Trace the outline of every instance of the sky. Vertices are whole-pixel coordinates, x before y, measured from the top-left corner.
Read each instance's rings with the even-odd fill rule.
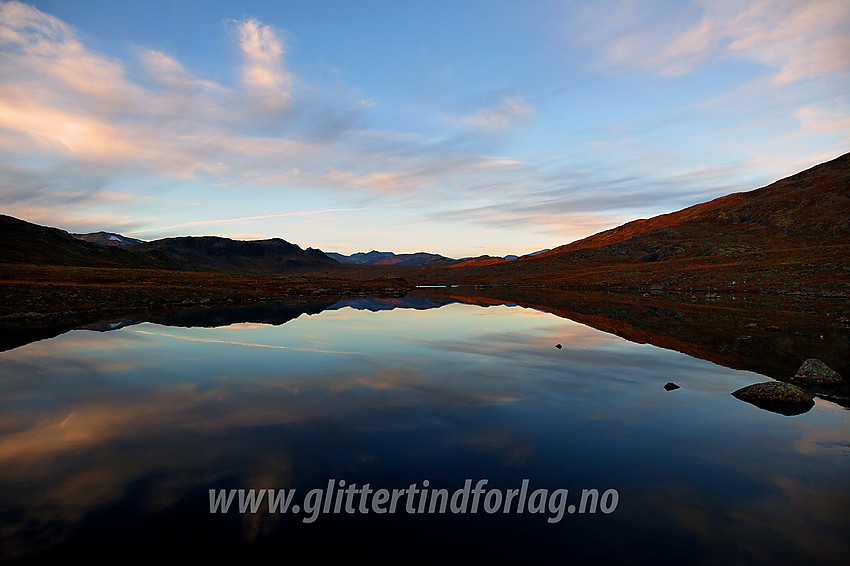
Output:
[[[343,253],[363,251],[428,252],[457,257],[527,253],[564,244],[631,220],[669,212],[734,192],[754,189],[850,151],[850,3],[846,0],[567,1],[307,1],[56,0],[24,3],[0,1],[0,213],[73,232],[111,231],[146,240],[183,235],[215,235],[241,239],[281,238],[302,246]]]

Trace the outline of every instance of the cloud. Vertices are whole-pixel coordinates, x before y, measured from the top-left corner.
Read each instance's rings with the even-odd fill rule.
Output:
[[[237,23],[239,45],[243,53],[243,92],[194,75],[172,56],[157,50],[140,50],[137,58],[152,83],[148,85],[130,79],[124,65],[85,48],[67,25],[52,16],[24,4],[13,2],[0,5],[0,148],[13,154],[35,149],[47,158],[88,163],[100,170],[112,168],[112,173],[149,174],[193,180],[199,172],[226,180],[249,178],[268,166],[278,171],[281,163],[300,163],[305,156],[317,154],[317,148],[308,142],[299,142],[297,136],[268,138],[254,133],[268,122],[263,112],[277,112],[289,105],[292,80],[283,65],[283,44],[272,29],[252,19]],[[263,111],[258,116],[245,108]]]
[[[106,187],[102,177],[92,174],[81,167],[73,165],[35,169],[25,166],[0,162],[0,209],[2,213],[33,222],[57,227],[74,232],[88,232],[92,226],[100,230],[120,232],[138,228],[141,221],[136,215],[131,214],[133,209],[138,207],[139,197],[131,193]],[[129,212],[121,213],[120,208],[127,208]]]
[[[424,142],[419,136],[403,132],[353,129],[354,119],[373,103],[358,97],[320,102],[322,93],[300,101],[301,123],[283,111],[292,110],[294,78],[285,66],[286,47],[278,31],[252,18],[233,22],[242,56],[240,84],[229,86],[196,75],[173,56],[158,50],[140,48],[135,52],[145,76],[132,78],[123,64],[83,47],[71,27],[31,6],[13,2],[0,4],[0,148],[9,155],[38,156],[53,167],[40,167],[43,183],[60,191],[51,178],[59,166],[82,165],[77,171],[104,178],[141,175],[189,181],[204,177],[223,186],[253,184],[395,195],[419,191],[454,173],[465,175],[488,168],[491,159]],[[480,126],[499,127],[533,111],[525,101],[517,97],[476,116]],[[284,118],[275,122],[274,132],[269,131],[270,116]],[[321,108],[317,115],[310,108]]]
[[[206,89],[214,91],[225,91],[224,87],[216,82],[199,78],[190,73],[180,62],[167,54],[157,50],[145,49],[138,54],[140,62],[148,74],[154,81],[177,90],[186,91],[192,91],[198,89]]]
[[[288,108],[291,101],[292,77],[285,68],[283,58],[285,47],[281,38],[270,26],[264,25],[254,19],[236,22],[239,42],[244,58],[242,72],[242,80],[249,93],[267,110],[284,110]]]
[[[72,96],[75,103],[81,103],[102,111],[113,111],[134,104],[138,91],[133,84],[127,81],[123,67],[118,63],[107,58],[92,54],[79,42],[70,28],[58,19],[27,5],[16,2],[0,3],[0,46],[11,55],[3,58],[4,83],[13,78],[35,80],[40,78],[35,93],[27,91],[27,97],[48,98],[49,89],[61,89],[63,97]]]
[[[850,67],[850,4],[843,0],[807,0],[803,1],[765,0],[743,3],[726,0],[709,0],[685,4],[664,4],[654,11],[632,2],[607,3],[583,14],[584,24],[592,23],[593,34],[584,34],[584,41],[604,46],[607,64],[621,68],[651,70],[662,76],[679,76],[689,74],[702,64],[732,58],[759,64],[771,70],[774,80],[779,83],[789,83],[805,78],[840,75],[846,75]]]
[[[143,148],[136,145],[114,126],[108,123],[87,115],[32,103],[22,97],[9,97],[0,100],[0,127],[27,135],[41,147],[67,153],[85,161],[100,162],[121,161],[134,158],[145,153]]]
[[[491,107],[483,108],[458,120],[462,123],[472,127],[490,132],[505,132],[530,119],[535,115],[535,108],[521,96],[514,97],[503,97],[499,104]]]
[[[724,31],[729,41],[728,49],[731,54],[753,60],[777,70],[775,78],[780,83],[792,82],[804,78],[828,75],[846,75],[850,67],[850,4],[842,0],[813,0],[798,2],[768,1],[762,0],[740,14],[727,24]]]
[[[850,116],[842,112],[838,109],[830,109],[818,104],[812,104],[797,109],[794,113],[794,117],[800,121],[804,131],[809,132],[834,132],[844,134],[844,141],[850,141]]]

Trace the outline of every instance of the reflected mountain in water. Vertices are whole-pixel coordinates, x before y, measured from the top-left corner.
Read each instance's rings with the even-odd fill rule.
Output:
[[[373,312],[392,310],[399,308],[407,309],[424,310],[440,307],[451,302],[456,302],[456,299],[443,299],[441,300],[424,296],[410,295],[400,298],[378,298],[374,297],[349,299],[338,301],[331,306],[326,310],[336,310],[347,307],[359,310],[367,310]]]
[[[402,298],[360,298],[296,305],[276,301],[247,306],[223,308],[212,308],[159,314],[124,320],[107,320],[76,327],[80,329],[98,331],[110,331],[145,322],[174,327],[219,327],[243,323],[278,325],[284,324],[305,314],[314,315],[329,310],[338,310],[345,308],[375,312],[392,310],[401,308],[421,310],[437,308],[455,300],[449,299],[440,302],[423,297],[410,296]]]
[[[789,382],[802,362],[809,358],[819,358],[843,375],[850,375],[850,302],[819,299],[797,299],[788,297],[716,295],[696,296],[646,295],[560,291],[549,289],[485,289],[473,287],[447,287],[443,288],[420,288],[401,298],[366,297],[297,305],[275,302],[227,308],[209,308],[154,314],[122,320],[111,320],[40,331],[29,337],[24,330],[3,341],[4,349],[63,333],[74,328],[109,331],[144,322],[177,327],[218,327],[241,323],[282,325],[301,316],[348,308],[373,312],[403,309],[428,310],[452,303],[474,304],[483,307],[494,305],[518,306],[550,313],[635,342],[677,351],[731,368],[750,371],[781,381]],[[850,386],[806,388],[812,394],[850,408]]]
[[[212,308],[157,314],[135,319],[112,321],[101,321],[79,327],[81,329],[100,331],[109,331],[144,322],[149,322],[165,326],[180,327],[218,327],[241,323],[253,323],[275,325],[280,325],[295,319],[304,314],[318,314],[334,306],[334,302],[309,303],[301,305],[294,305],[276,301],[245,306],[222,308]]]

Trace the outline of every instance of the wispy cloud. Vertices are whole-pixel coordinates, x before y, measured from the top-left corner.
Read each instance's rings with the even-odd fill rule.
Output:
[[[837,108],[830,108],[817,104],[812,104],[797,109],[794,113],[794,117],[799,120],[804,130],[810,132],[835,132],[843,134],[845,141],[850,142],[850,115],[842,112]]]
[[[360,210],[355,208],[340,208],[338,209],[328,209],[309,211],[300,211],[274,214],[223,219],[195,221],[168,226],[153,228],[149,228],[127,232],[129,234],[138,234],[147,232],[171,230],[181,228],[232,223],[240,223],[266,219],[287,217],[294,216],[306,216],[319,215],[329,213]]]
[[[501,103],[494,106],[480,109],[470,115],[459,118],[460,123],[490,132],[504,132],[532,118],[535,114],[535,108],[521,96],[511,97],[502,97]]]
[[[150,49],[140,50],[138,57],[141,64],[152,80],[177,90],[184,91],[192,91],[196,89],[207,89],[213,91],[225,91],[225,87],[213,81],[200,78],[189,72],[181,63],[171,56],[163,52]]]
[[[673,4],[663,3],[653,11],[645,5],[627,1],[599,4],[584,15],[584,23],[592,22],[593,34],[585,34],[586,41],[604,45],[607,63],[628,70],[643,69],[669,76],[679,76],[693,72],[699,65],[715,60],[734,58],[762,65],[769,69],[778,83],[792,82],[804,78],[848,73],[850,64],[850,4],[844,0],[762,0],[744,3],[725,0],[707,0],[700,2]]]

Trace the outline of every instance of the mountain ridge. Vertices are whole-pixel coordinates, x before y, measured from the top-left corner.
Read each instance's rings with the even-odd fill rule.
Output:
[[[755,190],[735,193],[647,219],[638,219],[533,256],[524,256],[517,259],[481,258],[459,263],[429,272],[421,271],[410,275],[420,284],[462,284],[529,285],[577,288],[586,287],[655,290],[663,289],[758,292],[850,297],[850,152]]]

